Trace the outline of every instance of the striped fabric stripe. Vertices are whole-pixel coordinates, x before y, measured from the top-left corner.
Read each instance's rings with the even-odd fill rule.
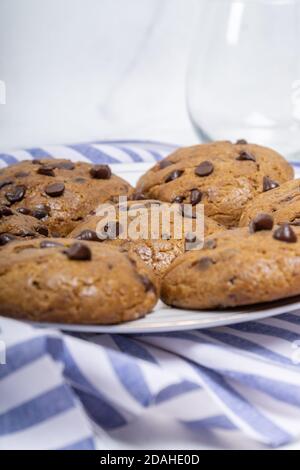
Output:
[[[63,146],[58,145],[30,148],[23,150],[0,152],[0,168],[27,159],[29,160],[37,158],[41,159],[46,158],[64,158],[71,159],[75,161],[81,160],[94,163],[101,163],[112,164],[116,163],[149,162],[155,162],[161,159],[177,148],[175,145],[156,142],[133,140],[117,140],[112,141],[100,141],[76,144],[71,144]]]
[[[125,336],[119,335],[68,335],[45,329],[40,330],[23,323],[4,318],[0,319],[0,341],[6,345],[6,364],[0,364],[0,449],[94,449],[94,428],[100,427],[105,433],[122,429],[141,417],[145,410],[175,419],[183,427],[201,437],[204,432],[207,441],[221,435],[225,441],[238,434],[272,447],[278,447],[300,437],[300,311],[258,321],[200,331]],[[92,162],[123,163],[153,163],[175,149],[173,145],[143,141],[96,141],[98,142],[61,146],[52,146],[0,153],[0,167],[25,159],[62,157]]]
[[[213,432],[220,428],[229,432],[236,430],[267,445],[277,447],[295,439],[300,434],[300,379],[299,368],[291,359],[288,365],[271,361],[267,355],[255,350],[240,348],[238,343],[228,349],[224,335],[216,344],[210,337],[210,331],[193,334],[146,335],[129,337],[117,336],[114,340],[117,349],[108,348],[107,335],[97,335],[97,344],[73,337],[42,330],[36,330],[27,325],[1,318],[2,338],[8,345],[13,341],[14,329],[24,330],[24,341],[20,340],[7,349],[7,365],[0,366],[1,373],[0,390],[1,401],[0,416],[0,448],[12,448],[19,445],[19,435],[27,434],[25,441],[43,424],[47,436],[47,424],[73,410],[78,410],[78,417],[84,424],[81,438],[76,435],[72,444],[72,426],[65,430],[62,418],[61,427],[57,431],[60,435],[60,441],[56,448],[72,448],[73,444],[85,448],[87,442],[91,443],[92,433],[87,435],[87,416],[106,431],[125,426],[140,415],[145,408],[158,408],[160,413],[172,416],[193,432],[199,432],[199,428],[206,428]],[[293,410],[288,420],[282,420],[282,412],[288,408]],[[258,393],[265,397],[263,406],[252,397]],[[20,391],[25,380],[32,385],[21,396]],[[261,327],[257,324],[254,333],[250,322],[248,335],[256,335]],[[44,375],[48,377],[45,389],[41,389],[40,381]],[[268,406],[269,400],[275,400],[276,406],[270,410]],[[43,369],[41,373],[41,359],[48,357],[49,364],[43,363]],[[277,339],[268,334],[267,339],[276,343]],[[8,387],[8,380],[13,380],[14,386]],[[223,327],[222,330],[230,331],[233,327]],[[25,358],[12,360],[16,356]],[[45,444],[46,449],[54,446]],[[234,363],[234,356],[239,359]],[[172,367],[171,359],[176,366]]]

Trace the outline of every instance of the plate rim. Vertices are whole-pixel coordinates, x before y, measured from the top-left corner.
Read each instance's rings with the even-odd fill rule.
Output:
[[[39,322],[25,321],[36,328],[49,328],[65,332],[82,333],[107,334],[124,334],[128,335],[133,334],[161,333],[190,330],[201,330],[260,320],[281,315],[285,313],[292,313],[300,309],[300,300],[286,304],[282,299],[277,301],[282,304],[268,309],[267,307],[262,311],[249,312],[250,306],[244,307],[245,311],[242,309],[236,312],[232,311],[216,311],[186,310],[169,307],[168,310],[173,310],[184,315],[192,314],[201,316],[201,314],[213,314],[220,316],[220,320],[210,320],[203,322],[194,320],[181,320],[182,324],[178,325],[178,320],[174,320],[174,325],[170,324],[170,319],[164,324],[159,320],[160,325],[154,326],[141,323],[143,319],[155,316],[155,311],[148,314],[143,318],[115,325],[103,325],[71,324],[44,322]],[[230,314],[229,318],[226,314]]]

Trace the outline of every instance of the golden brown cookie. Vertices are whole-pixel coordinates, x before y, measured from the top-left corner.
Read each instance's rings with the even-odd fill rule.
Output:
[[[165,229],[162,225],[163,211],[167,208],[171,208],[172,204],[162,202],[155,200],[142,200],[140,201],[128,201],[127,206],[127,210],[122,210],[122,204],[115,206],[116,212],[112,214],[105,223],[104,228],[106,231],[103,238],[101,234],[103,228],[100,224],[104,217],[97,215],[90,215],[70,233],[69,237],[84,240],[98,241],[104,244],[121,246],[123,250],[132,251],[136,253],[150,266],[154,269],[157,274],[162,275],[174,259],[186,251],[187,243],[194,241],[191,233],[187,231],[185,236],[183,220],[187,215],[180,205],[173,205],[174,209],[179,213],[181,226],[180,238],[176,237],[176,232],[174,226],[174,218],[170,217],[170,226]],[[139,230],[143,224],[142,211],[145,211],[147,218],[147,227],[139,239],[134,239],[128,230],[127,237],[122,238],[124,235],[124,226],[130,227],[130,222],[140,219],[140,224],[133,225]],[[150,213],[151,209],[156,208],[160,210],[162,215],[159,215],[159,230],[157,239],[151,236],[151,220]],[[221,230],[226,229],[211,218],[205,218],[204,223],[204,235],[207,236]],[[195,230],[194,220],[192,218],[193,230]],[[125,216],[125,225],[121,219]],[[156,212],[152,212],[155,217]]]
[[[19,239],[24,239],[39,238],[43,236],[47,237],[49,234],[48,228],[39,220],[27,214],[26,210],[21,212],[16,211],[6,206],[2,206],[0,209],[0,247],[12,241]]]
[[[272,220],[268,214],[257,218],[250,228],[236,229],[220,233],[208,238],[204,249],[187,253],[183,255],[172,264],[163,279],[161,296],[164,302],[175,307],[190,309],[218,309],[272,301],[295,296],[300,294],[300,227],[292,227],[285,225],[272,227]]]
[[[17,209],[25,208],[30,211],[30,215],[39,219],[46,225],[53,234],[63,236],[70,232],[77,224],[81,220],[99,204],[112,199],[122,194],[127,195],[132,191],[129,184],[120,178],[112,174],[110,168],[106,165],[93,165],[83,162],[72,162],[68,160],[54,160],[44,159],[40,160],[25,161],[8,167],[0,171],[0,206],[7,206]]]
[[[288,223],[292,225],[300,225],[300,179],[292,180],[282,184],[280,187],[264,193],[258,196],[245,207],[240,220],[240,226],[247,226],[254,217],[261,213],[267,213],[272,215],[276,224]]]
[[[142,194],[146,197],[158,199],[163,201],[190,202],[194,204],[201,202],[205,205],[205,214],[220,223],[228,227],[237,226],[243,209],[255,196],[293,178],[294,174],[293,169],[283,157],[271,149],[252,144],[233,144],[229,142],[215,142],[215,143],[200,145],[179,149],[156,165],[140,178],[136,190],[138,194]]]
[[[139,258],[130,253],[123,253],[117,248],[89,242],[81,242],[69,239],[48,239],[38,240],[38,239],[20,242],[13,242],[1,248],[0,265],[0,315],[41,322],[53,322],[91,324],[112,324],[140,318],[152,310],[159,296],[159,283],[154,273]]]

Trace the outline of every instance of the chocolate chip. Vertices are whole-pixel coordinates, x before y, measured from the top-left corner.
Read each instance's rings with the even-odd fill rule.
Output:
[[[298,218],[294,219],[293,221],[289,222],[290,225],[295,226],[300,226],[300,219]]]
[[[47,228],[48,227],[42,226],[37,226],[39,227],[35,227],[36,232],[42,235],[47,237],[49,233],[49,232]]]
[[[40,220],[46,217],[50,214],[50,207],[44,204],[39,204],[33,209],[32,214],[32,216]]]
[[[65,187],[64,183],[57,182],[49,185],[45,188],[45,192],[48,196],[53,197],[58,197],[62,195],[64,193]]]
[[[8,206],[3,206],[1,207],[0,208],[0,218],[3,217],[9,216],[14,214],[13,213],[10,208],[6,207]]]
[[[90,174],[92,178],[97,179],[110,179],[112,174],[110,167],[107,165],[96,165],[90,169]]]
[[[14,176],[18,178],[21,178],[29,176],[29,173],[27,172],[21,172],[23,171],[16,173]]]
[[[113,222],[108,222],[104,227],[104,229],[103,229],[107,239],[114,239],[118,237],[123,230],[123,229],[120,223],[117,220],[116,222],[112,221]]]
[[[75,164],[72,161],[68,160],[66,161],[59,162],[56,164],[56,168],[60,169],[69,170],[73,170],[75,168]]]
[[[44,165],[39,168],[38,167],[37,173],[43,175],[53,177],[55,176],[54,170],[51,165]]]
[[[19,238],[11,234],[7,233],[2,233],[0,236],[0,246],[6,245],[6,244],[18,239]]]
[[[214,260],[212,258],[208,257],[203,257],[192,264],[192,266],[196,266],[197,268],[201,270],[205,270],[209,268],[211,265],[215,264]]]
[[[5,193],[5,196],[8,201],[13,204],[13,203],[21,201],[24,197],[26,192],[26,186],[22,185],[19,185],[15,186]]]
[[[48,216],[48,213],[46,211],[40,210],[35,210],[32,214],[32,216],[40,220]]]
[[[9,207],[5,206],[1,206],[0,209],[0,218],[3,217],[8,217],[9,215],[13,215],[13,213],[11,209]]]
[[[265,192],[276,188],[279,187],[279,184],[267,176],[266,175],[263,179],[263,192]]]
[[[197,176],[204,177],[209,175],[214,171],[214,167],[211,161],[203,161],[202,163],[195,168],[195,173]]]
[[[191,190],[190,199],[190,203],[193,205],[195,205],[201,202],[202,196],[202,192],[197,189],[193,189]]]
[[[166,184],[167,183],[172,181],[180,177],[184,172],[184,170],[174,170],[173,172],[169,173],[165,179]]]
[[[160,169],[163,169],[167,167],[172,165],[173,163],[170,161],[165,159],[161,161],[160,160],[159,165]]]
[[[274,231],[273,236],[274,239],[285,242],[290,243],[296,243],[297,241],[297,236],[293,229],[291,228],[289,224],[283,224],[278,228]]]
[[[262,213],[263,214],[258,214],[251,222],[249,226],[251,234],[252,233],[264,230],[272,230],[274,225],[274,221],[272,216],[271,215]]]
[[[143,203],[142,203],[139,205],[132,205],[131,207],[135,209],[137,209],[137,207],[144,208],[151,208],[157,206],[161,206],[162,203],[160,201],[154,200],[150,200]]]
[[[5,179],[1,181],[0,182],[0,189],[1,189],[6,186],[12,184],[13,184],[14,181],[11,179]]]
[[[214,239],[209,239],[205,241],[204,244],[203,248],[206,249],[215,249],[217,246],[217,241]]]
[[[30,215],[31,213],[30,209],[29,209],[25,207],[19,207],[21,208],[17,208],[16,211],[21,214],[26,215]]]
[[[145,200],[147,199],[145,195],[141,192],[139,191],[137,191],[133,193],[130,199],[131,200]]]
[[[246,145],[249,143],[244,139],[239,139],[236,141],[236,145]]]
[[[42,163],[41,160],[37,159],[33,159],[31,163],[35,165],[36,164],[41,164]]]
[[[96,232],[91,230],[85,229],[87,230],[82,231],[79,235],[76,236],[76,239],[88,241],[100,241],[102,240],[98,237]]]
[[[66,250],[64,252],[70,260],[86,261],[91,260],[92,256],[91,250],[90,249],[87,245],[79,243],[74,243]]]
[[[59,247],[64,246],[64,245],[58,242],[56,242],[49,240],[42,240],[40,244],[40,248],[44,249],[45,248]]]
[[[185,233],[185,241],[188,243],[194,243],[196,240],[197,239],[195,234],[191,233],[187,233],[186,235]]]
[[[241,161],[251,161],[256,162],[256,159],[254,155],[249,152],[245,151],[242,151],[236,159],[236,160]]]
[[[80,183],[85,183],[86,181],[86,179],[81,177],[78,177],[74,179],[75,182]]]
[[[61,236],[59,232],[55,231],[52,230],[51,234],[53,238],[60,238]]]
[[[149,292],[151,291],[155,293],[156,291],[156,289],[154,285],[149,279],[148,277],[141,275],[140,274],[140,279],[145,289],[145,292]]]
[[[186,204],[182,204],[180,209],[181,211],[182,216],[185,217],[192,218],[196,218],[196,208]]]
[[[161,237],[162,237],[163,240],[170,240],[171,239],[171,235],[168,233],[163,233]]]
[[[289,195],[285,197],[279,201],[278,200],[279,204],[281,204],[287,202],[289,202],[293,200],[294,196],[293,195]]]
[[[179,195],[175,197],[172,201],[172,203],[182,203],[184,199],[184,196],[181,196]]]

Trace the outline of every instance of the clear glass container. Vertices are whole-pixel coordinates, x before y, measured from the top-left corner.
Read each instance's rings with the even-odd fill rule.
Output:
[[[203,4],[187,74],[187,103],[190,116],[194,126],[202,140],[234,140],[242,138],[249,141],[273,147],[291,159],[300,159],[300,0],[201,0]]]

